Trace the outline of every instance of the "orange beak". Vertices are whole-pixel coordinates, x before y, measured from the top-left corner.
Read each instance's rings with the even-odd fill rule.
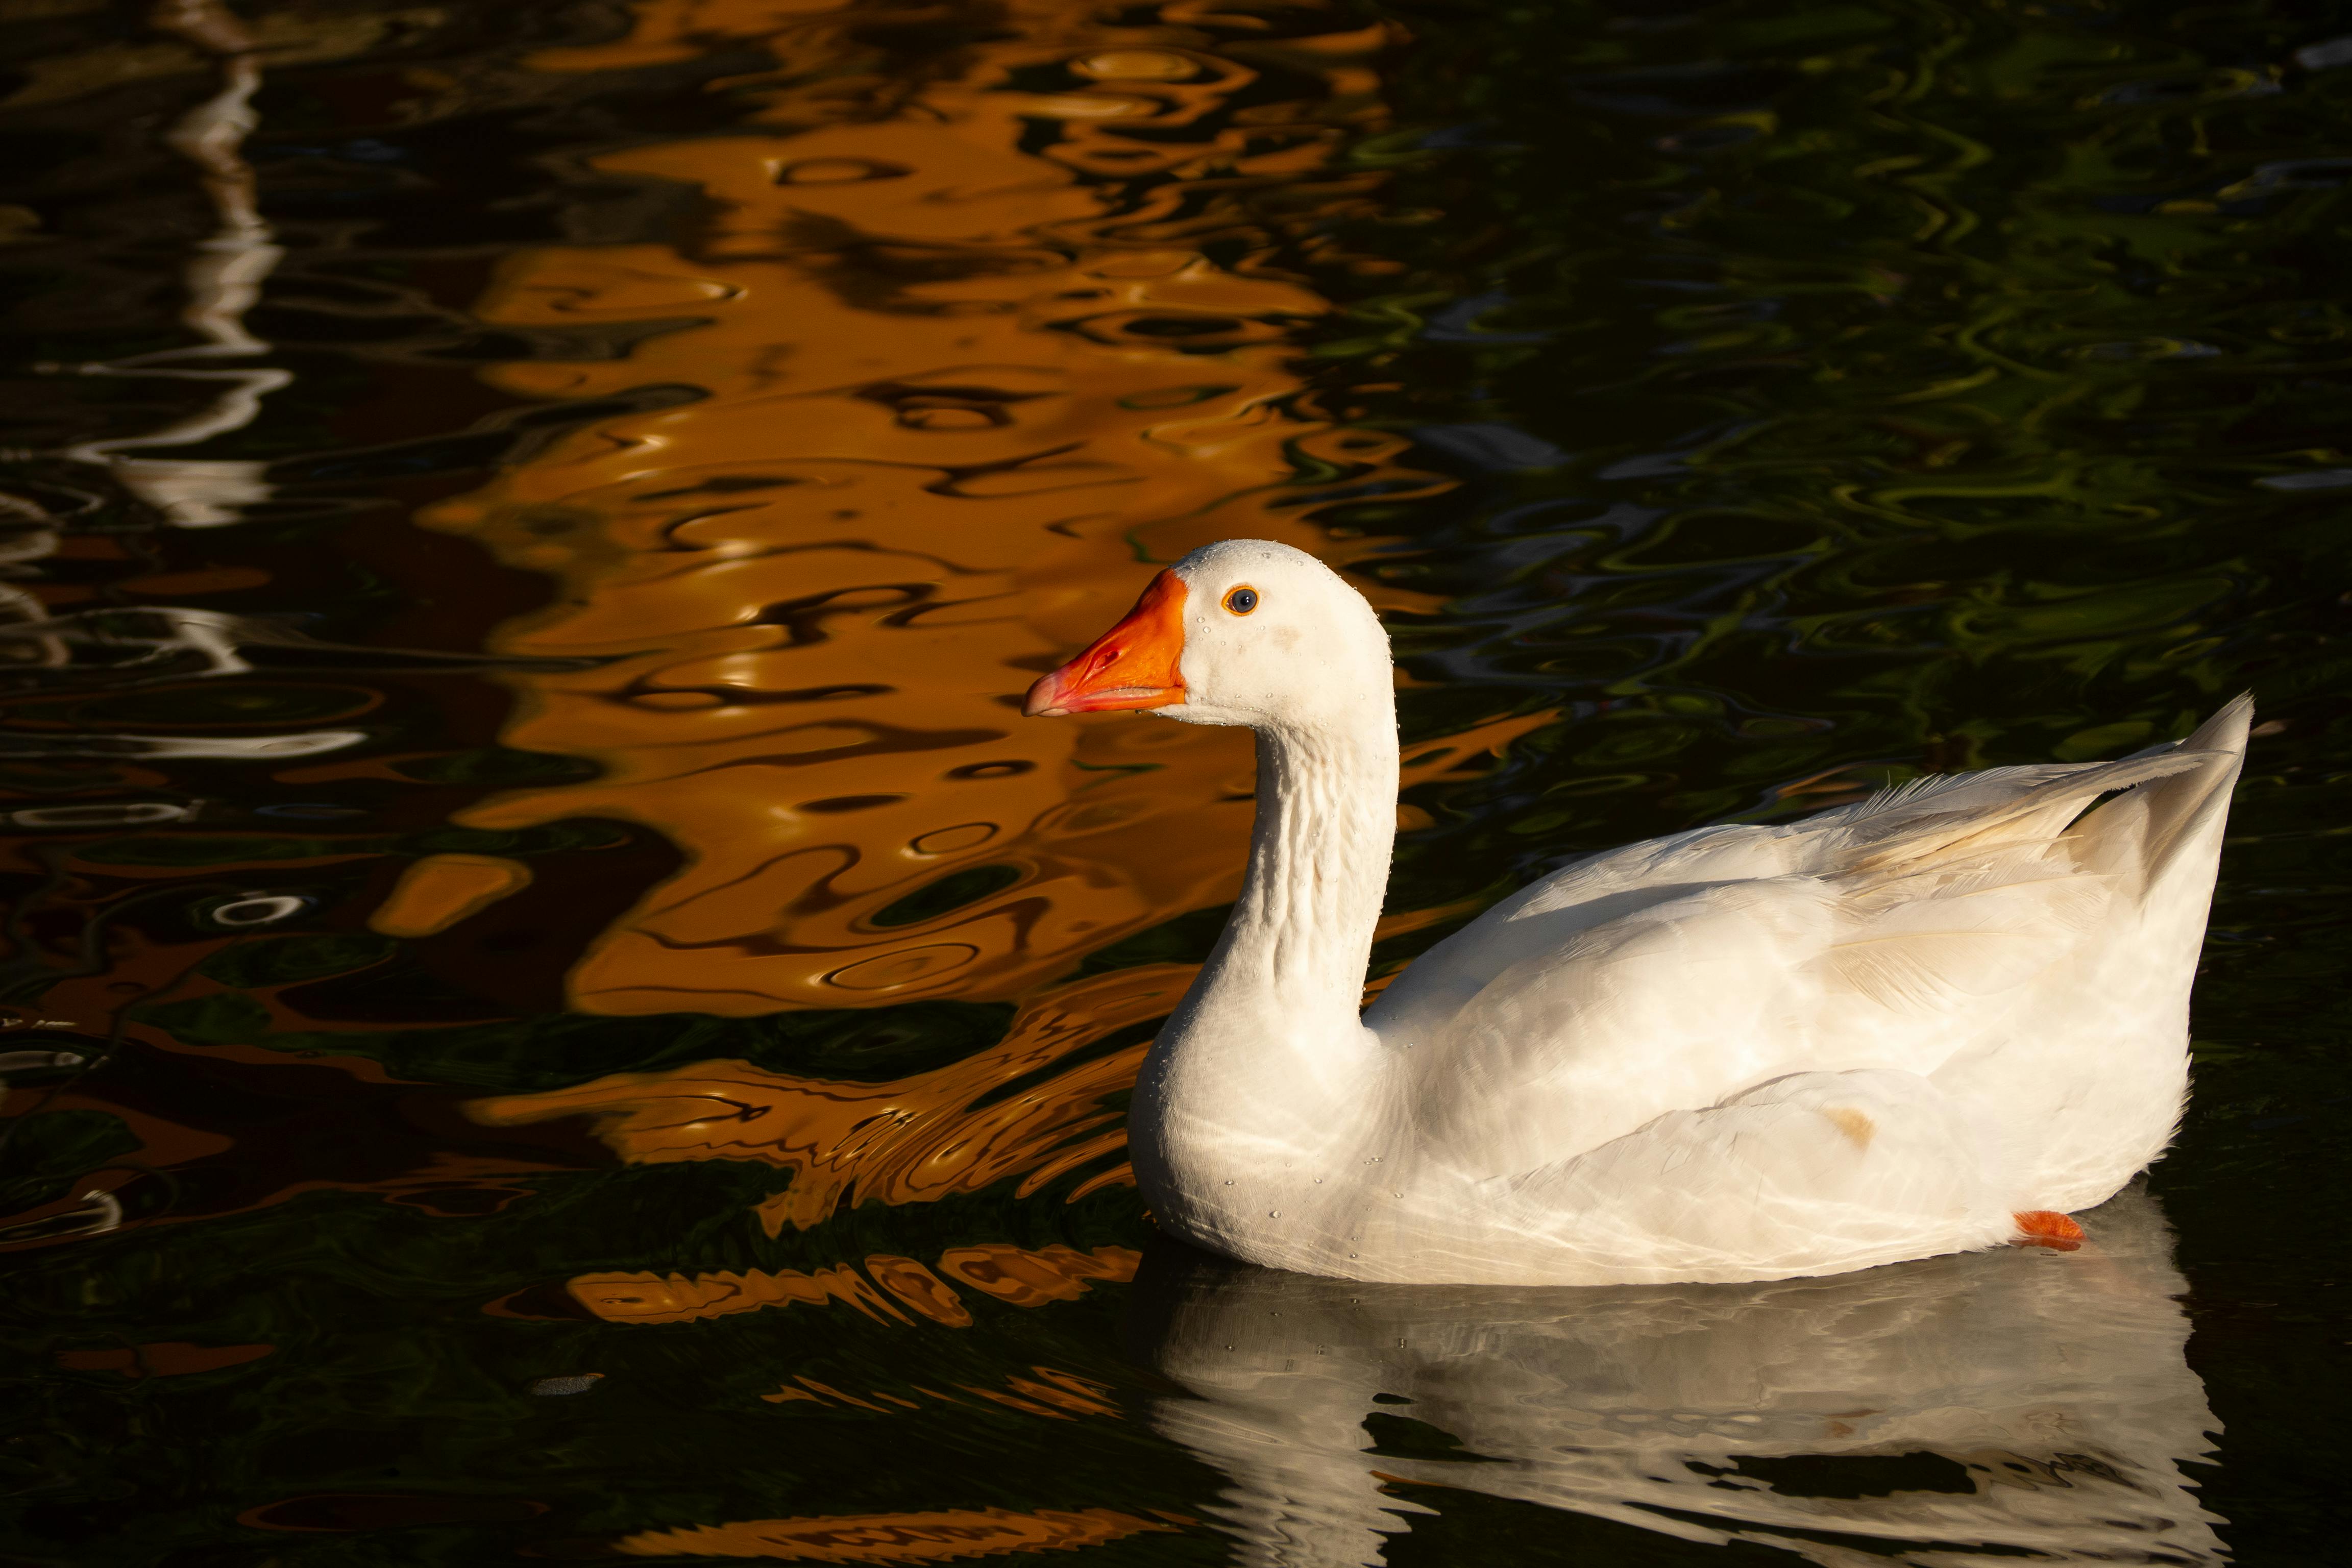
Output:
[[[1024,710],[1027,716],[1059,716],[1089,711],[1155,709],[1184,702],[1184,687],[1179,668],[1183,647],[1183,612],[1187,589],[1172,571],[1163,570],[1149,584],[1128,616],[1071,660],[1036,681],[1026,695]]]

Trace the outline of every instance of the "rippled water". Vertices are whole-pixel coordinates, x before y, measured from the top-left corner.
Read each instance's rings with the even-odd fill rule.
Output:
[[[2308,4],[1367,4],[710,0],[438,5],[5,0],[0,263],[12,309],[0,470],[0,809],[7,817],[0,1240],[8,1272],[5,1562],[215,1568],[620,1556],[905,1563],[1070,1549],[1101,1563],[1424,1564],[1753,1560],[2309,1562],[2333,1543],[2345,1372],[2345,924],[2352,397],[2352,8]],[[1018,692],[1119,614],[1158,562],[1232,535],[1285,539],[1349,572],[1391,624],[1408,744],[1399,861],[1374,982],[1507,889],[1582,852],[1704,822],[1785,818],[1921,772],[2132,751],[2252,686],[2262,707],[2198,998],[2196,1096],[2178,1149],[2070,1255],[2008,1251],[1776,1285],[1556,1292],[1359,1287],[1226,1267],[1156,1246],[1123,1161],[1124,1090],[1236,889],[1253,787],[1245,736],[1124,720],[1022,723]]]

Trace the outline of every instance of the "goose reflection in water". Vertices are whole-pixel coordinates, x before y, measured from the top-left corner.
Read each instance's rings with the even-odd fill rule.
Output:
[[[2217,1425],[2184,1354],[2189,1331],[2167,1226],[2154,1201],[2136,1187],[2086,1217],[2092,1240],[2071,1255],[2025,1249],[1949,1256],[1836,1277],[1745,1285],[1543,1289],[1369,1285],[1253,1268],[1175,1247],[1146,1256],[1131,1324],[1140,1356],[1186,1392],[1158,1405],[1156,1426],[1231,1479],[1213,1512],[1239,1541],[1235,1563],[1296,1568],[1383,1563],[1386,1541],[1432,1510],[1396,1493],[1397,1486],[1455,1488],[1571,1510],[1695,1542],[1773,1543],[1824,1565],[1886,1560],[1951,1565],[2026,1554],[2058,1561],[2218,1563],[2224,1549],[2181,1467],[2204,1456]]]

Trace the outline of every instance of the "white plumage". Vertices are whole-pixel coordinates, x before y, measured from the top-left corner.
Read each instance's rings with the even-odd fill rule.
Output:
[[[1528,886],[1426,953],[1360,1016],[1359,1003],[1392,841],[1398,753],[1386,637],[1363,600],[1311,556],[1265,542],[1231,542],[1197,551],[1158,580],[1129,619],[1032,690],[1031,712],[1136,708],[1183,721],[1250,725],[1259,739],[1258,814],[1244,889],[1222,941],[1148,1057],[1129,1124],[1139,1180],[1163,1228],[1241,1259],[1312,1273],[1402,1282],[1569,1284],[1766,1279],[1820,1274],[1994,1244],[2016,1233],[2019,1212],[2084,1209],[2111,1195],[2166,1147],[2187,1092],[2187,1003],[2252,704],[2241,697],[2185,741],[2118,762],[2006,768],[1916,782],[1788,826],[1706,827],[1596,856]]]

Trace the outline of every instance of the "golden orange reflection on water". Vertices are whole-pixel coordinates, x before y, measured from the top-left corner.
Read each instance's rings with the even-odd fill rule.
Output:
[[[1121,1415],[1108,1384],[1043,1365],[1031,1367],[1032,1375],[1008,1374],[1000,1389],[961,1383],[951,1384],[959,1393],[997,1406],[1047,1419],[1070,1420],[1084,1415]],[[782,1386],[777,1393],[759,1396],[765,1404],[813,1403],[822,1406],[850,1406],[885,1415],[924,1410],[925,1403],[886,1391],[871,1389],[866,1396],[846,1392],[806,1374],[796,1374],[793,1382]],[[969,1403],[957,1395],[917,1384],[907,1385],[926,1399],[953,1405]]]
[[[1103,1544],[1138,1532],[1168,1532],[1192,1521],[1174,1515],[1154,1520],[1108,1509],[1045,1510],[1032,1513],[991,1508],[879,1514],[802,1517],[644,1532],[621,1539],[613,1549],[625,1555],[760,1558],[826,1563],[917,1563]]]
[[[1016,707],[1027,681],[1114,620],[1160,563],[1221,536],[1276,537],[1336,560],[1367,549],[1302,515],[1345,486],[1423,493],[1444,481],[1394,467],[1399,440],[1323,417],[1295,371],[1297,328],[1329,307],[1269,256],[1365,200],[1376,175],[1334,169],[1340,140],[1379,123],[1367,58],[1387,37],[1379,26],[1281,37],[1263,16],[1176,3],[1146,25],[1113,26],[1096,5],[1039,0],[973,12],[970,41],[894,65],[858,27],[892,20],[880,7],[751,0],[652,0],[624,42],[535,57],[551,72],[637,66],[757,41],[778,68],[728,85],[760,102],[739,133],[637,148],[595,160],[611,176],[691,183],[708,197],[700,227],[677,244],[549,247],[511,257],[480,310],[488,320],[618,345],[610,358],[510,362],[488,374],[510,391],[578,400],[657,385],[701,389],[698,399],[596,420],[429,519],[561,584],[551,608],[504,631],[500,651],[597,658],[593,668],[518,675],[509,744],[597,761],[597,782],[509,793],[470,809],[466,825],[504,829],[589,814],[645,823],[684,849],[687,863],[590,947],[570,979],[575,1006],[598,1013],[730,1013],[1024,994],[1113,939],[1234,895],[1251,811],[1247,736],[1127,719],[1024,722]],[[479,868],[466,889],[404,888],[415,909],[467,908]],[[804,1173],[835,1157],[815,1132]],[[857,1182],[920,1182],[917,1165]]]
[[[876,1321],[911,1324],[922,1319],[953,1327],[968,1327],[975,1321],[957,1287],[1024,1309],[1076,1299],[1097,1282],[1123,1282],[1132,1278],[1142,1256],[1132,1248],[1102,1246],[1086,1253],[1059,1244],[1034,1250],[997,1243],[952,1248],[942,1254],[934,1268],[913,1259],[886,1255],[867,1257],[863,1273],[846,1263],[812,1270],[731,1270],[692,1274],[619,1271],[579,1276],[566,1286],[572,1299],[598,1319],[619,1323],[658,1324],[695,1321],[770,1308],[840,1303]]]
[[[980,1191],[1017,1175],[1024,1197],[1058,1177],[1114,1159],[1126,1142],[1121,1116],[1102,1107],[1103,1097],[1131,1084],[1145,1048],[1139,1044],[1055,1070],[1055,1064],[1113,1029],[1166,1014],[1194,973],[1189,966],[1155,965],[1125,970],[1047,992],[1021,1010],[1000,1044],[941,1068],[879,1084],[774,1074],[740,1060],[710,1061],[664,1072],[616,1074],[567,1089],[477,1100],[468,1114],[488,1125],[513,1125],[568,1116],[591,1117],[597,1133],[630,1164],[721,1159],[767,1163],[791,1173],[790,1184],[758,1205],[766,1234],[819,1225],[844,1202],[917,1203]],[[1068,1196],[1129,1177],[1123,1161],[1081,1180]],[[998,1094],[1004,1085],[1025,1079],[1016,1093]]]

